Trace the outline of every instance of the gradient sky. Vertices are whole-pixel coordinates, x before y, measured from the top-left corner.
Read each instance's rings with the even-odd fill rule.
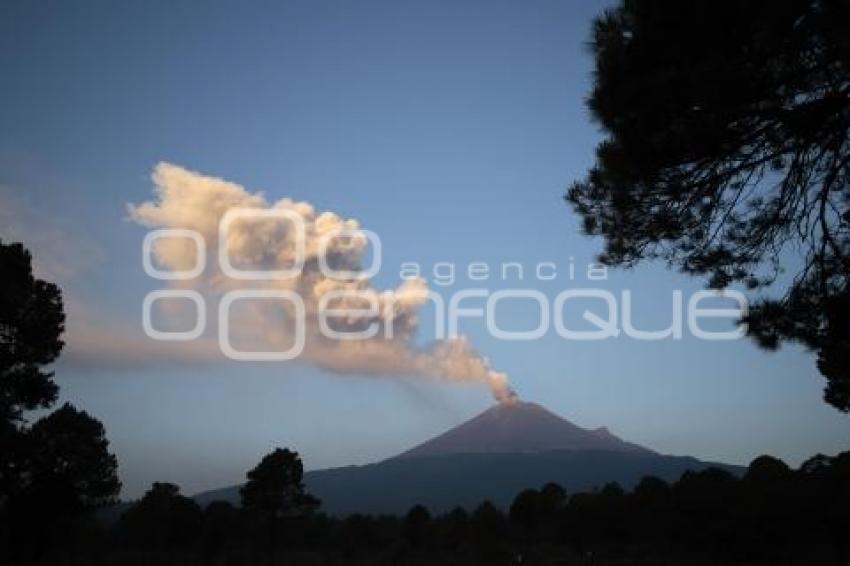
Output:
[[[591,19],[604,5],[555,0],[466,2],[306,1],[264,3],[96,2],[3,2],[0,14],[0,238],[21,238],[33,249],[40,273],[61,283],[72,311],[110,324],[139,327],[143,295],[160,286],[141,271],[141,244],[146,229],[126,221],[126,205],[151,199],[151,168],[163,160],[266,192],[270,200],[290,196],[359,220],[383,239],[383,267],[373,283],[381,288],[397,286],[401,262],[455,262],[461,271],[471,262],[520,262],[531,272],[539,261],[555,261],[561,270],[555,282],[491,280],[474,286],[537,288],[552,297],[564,288],[589,286],[581,274],[602,243],[579,235],[576,218],[562,200],[565,187],[588,168],[599,133],[584,106],[592,62],[585,47]],[[393,455],[480,412],[492,402],[483,387],[420,380],[331,375],[299,364],[256,365],[231,363],[176,367],[85,368],[61,362],[56,369],[63,396],[102,420],[119,459],[125,496],[138,496],[153,481],[175,481],[188,493],[234,483],[267,452],[277,445],[297,448],[310,468],[370,462]],[[553,333],[532,342],[498,342],[474,321],[462,328],[496,368],[508,372],[518,393],[586,427],[607,426],[617,435],[664,452],[741,464],[768,452],[795,464],[817,452],[832,453],[849,448],[850,420],[821,402],[822,381],[810,355],[793,346],[768,354],[747,341],[709,342],[695,340],[643,342],[624,337],[598,342],[569,342]],[[650,328],[669,320],[671,290],[694,291],[702,285],[656,264],[613,273],[603,288],[633,290],[637,324]],[[516,329],[535,325],[527,305],[506,306],[499,323]],[[443,293],[470,286],[462,276]],[[566,277],[570,261],[578,267],[575,282]]]

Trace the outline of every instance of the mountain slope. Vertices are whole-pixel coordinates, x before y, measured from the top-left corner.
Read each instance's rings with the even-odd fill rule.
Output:
[[[563,450],[597,450],[621,452],[636,452],[653,453],[649,449],[623,441],[604,428],[593,430],[584,429],[534,403],[517,401],[497,404],[475,417],[448,431],[399,455],[402,458],[468,453],[530,453]]]
[[[374,464],[313,471],[304,474],[308,491],[322,500],[322,512],[342,517],[353,513],[376,514],[405,514],[414,504],[423,504],[433,513],[446,512],[459,505],[471,510],[486,499],[505,509],[518,492],[529,487],[538,488],[551,481],[559,483],[571,493],[586,491],[614,481],[629,490],[644,476],[653,475],[667,481],[677,480],[686,470],[700,470],[710,466],[719,467],[737,475],[743,473],[743,468],[722,464],[706,463],[690,457],[663,456],[652,453],[568,450],[537,453],[458,454],[417,458],[395,458]],[[239,504],[238,486],[198,494],[195,498],[202,506],[219,499]]]
[[[345,516],[353,513],[402,514],[415,504],[423,504],[436,514],[458,506],[473,508],[486,499],[505,508],[520,490],[554,481],[573,492],[589,490],[609,482],[618,482],[625,488],[632,488],[644,475],[653,475],[668,481],[676,480],[687,470],[699,470],[710,466],[719,467],[736,474],[744,472],[742,467],[700,461],[694,458],[660,455],[646,448],[623,441],[604,429],[589,430],[581,428],[533,403],[514,402],[493,407],[451,430],[388,460],[363,466],[352,466],[307,472],[304,478],[308,490],[323,501],[322,510],[332,515]],[[198,494],[195,498],[202,506],[219,499],[239,504],[238,486]]]

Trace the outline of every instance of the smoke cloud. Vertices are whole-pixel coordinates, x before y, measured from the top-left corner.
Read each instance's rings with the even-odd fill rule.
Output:
[[[171,282],[183,288],[192,288],[209,295],[236,289],[269,289],[295,291],[305,303],[304,350],[298,360],[335,373],[427,377],[462,382],[485,383],[499,402],[510,402],[516,398],[505,374],[492,369],[487,359],[479,354],[465,337],[436,340],[424,348],[414,344],[418,329],[417,312],[427,300],[428,286],[422,278],[404,280],[396,289],[376,290],[367,279],[330,279],[319,268],[318,258],[322,236],[342,230],[356,232],[328,240],[325,257],[331,269],[356,271],[362,267],[369,240],[357,233],[360,223],[328,211],[318,212],[310,203],[283,199],[269,203],[261,192],[251,193],[238,184],[194,172],[170,163],[159,163],[153,170],[154,200],[127,207],[131,220],[151,228],[186,228],[198,232],[205,241],[208,259],[205,271],[195,279]],[[226,277],[218,264],[219,223],[224,214],[235,207],[285,212],[299,216],[305,226],[304,265],[296,277],[247,281]],[[278,220],[256,217],[233,220],[228,231],[225,250],[232,265],[239,269],[283,270],[293,266],[296,256],[296,236],[290,226]],[[249,305],[230,321],[230,336],[243,349],[287,349],[293,340],[295,319],[291,304],[277,301],[244,302]],[[165,270],[190,270],[196,263],[195,243],[185,238],[164,238],[156,240],[152,249],[156,262]],[[324,308],[348,308],[346,318],[333,318],[334,329],[342,332],[375,331],[372,337],[354,340],[326,338],[318,323],[322,297],[331,292],[345,292],[345,296],[329,300]]]

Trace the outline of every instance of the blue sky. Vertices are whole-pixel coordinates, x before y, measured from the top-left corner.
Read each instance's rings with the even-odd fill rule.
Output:
[[[271,200],[290,196],[359,220],[383,239],[383,269],[373,282],[382,289],[397,286],[401,262],[418,262],[428,271],[436,262],[454,262],[460,272],[471,262],[520,262],[531,272],[540,260],[559,264],[557,280],[520,282],[554,297],[561,289],[588,285],[581,273],[602,244],[579,235],[576,219],[561,198],[567,185],[585,173],[600,135],[584,106],[592,62],[585,47],[590,21],[603,4],[545,1],[496,1],[488,2],[213,2],[200,4],[155,2],[4,3],[0,11],[0,207],[0,238],[22,237],[33,249],[42,272],[59,280],[68,295],[111,324],[139,327],[142,297],[159,286],[141,271],[141,244],[146,229],[127,221],[126,205],[151,199],[151,169],[162,160],[264,191]],[[308,468],[369,462],[392,455],[481,411],[492,402],[483,387],[393,377],[336,376],[299,364],[221,364],[94,371],[60,363],[56,376],[64,397],[103,420],[119,459],[126,496],[137,496],[154,480],[176,481],[189,493],[236,482],[266,452],[281,444],[300,450]],[[741,463],[768,452],[795,464],[814,453],[847,450],[850,422],[821,401],[822,380],[810,355],[793,347],[767,354],[749,342],[637,341],[624,337],[598,342],[567,341],[553,333],[532,342],[499,342],[474,320],[462,328],[496,368],[507,371],[518,392],[585,427],[606,425],[616,434],[663,452]],[[702,284],[654,264],[629,271],[613,271],[602,287],[634,292],[636,323],[651,329],[669,319],[671,290],[697,291]],[[507,305],[499,322],[515,328],[534,326],[533,311]],[[492,290],[519,286],[517,281],[491,280],[479,285]],[[453,287],[435,289],[448,293],[471,285],[461,276]],[[565,276],[570,260],[578,267],[575,282]]]

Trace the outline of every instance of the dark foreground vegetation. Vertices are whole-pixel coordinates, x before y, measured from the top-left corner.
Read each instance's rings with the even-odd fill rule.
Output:
[[[414,506],[404,517],[355,515],[345,518],[331,518],[317,511],[320,502],[303,492],[301,459],[290,450],[275,450],[249,473],[240,508],[225,502],[215,502],[203,509],[172,484],[157,483],[138,501],[124,509],[122,514],[69,514],[62,499],[33,501],[27,515],[38,520],[21,521],[20,516],[5,516],[3,563],[19,564],[127,565],[354,564],[850,564],[850,451],[834,457],[815,456],[794,471],[779,460],[766,456],[755,459],[741,479],[719,469],[689,472],[672,484],[647,476],[628,494],[615,483],[589,493],[569,494],[555,483],[520,492],[506,511],[485,502],[470,511],[460,508],[435,518],[422,506]]]
[[[588,175],[572,184],[565,196],[581,219],[585,233],[603,238],[606,246],[599,259],[607,265],[629,267],[656,259],[686,274],[703,278],[710,287],[751,290],[746,332],[761,346],[772,350],[784,343],[798,343],[816,353],[816,366],[826,380],[823,400],[842,412],[850,412],[850,102],[850,2],[846,0],[752,0],[741,2],[714,0],[622,0],[594,19],[589,46],[596,66],[587,106],[604,133]]]

